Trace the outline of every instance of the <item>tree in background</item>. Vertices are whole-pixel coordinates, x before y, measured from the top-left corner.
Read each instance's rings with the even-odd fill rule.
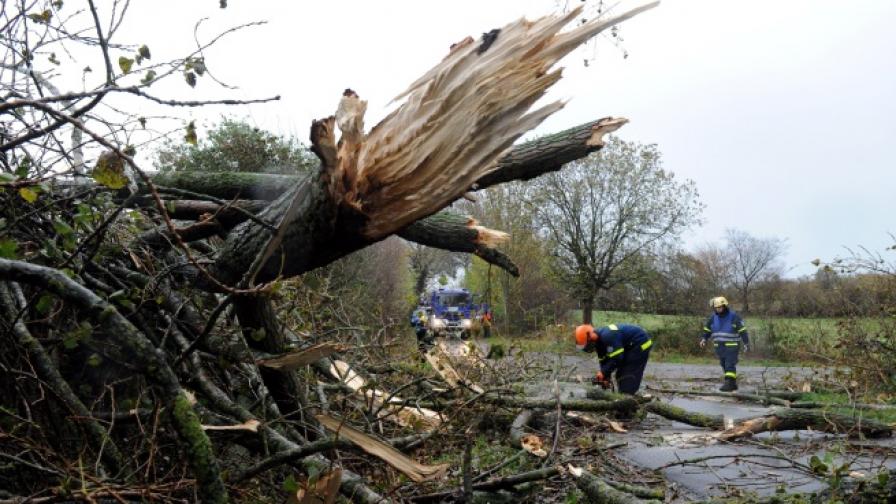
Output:
[[[206,138],[190,143],[168,140],[156,152],[155,167],[161,171],[186,171],[191,170],[213,172],[239,172],[294,174],[317,166],[317,160],[304,144],[294,137],[278,135],[253,126],[244,120],[225,117],[208,131]]]
[[[537,181],[532,205],[544,236],[550,240],[553,269],[565,290],[581,303],[584,323],[590,323],[596,297],[599,292],[634,279],[643,274],[643,258],[673,241],[687,228],[698,222],[702,208],[694,183],[689,180],[678,182],[672,173],[662,169],[660,153],[655,145],[644,145],[612,138],[599,153],[573,163],[564,171],[547,175]]]
[[[562,321],[569,304],[565,293],[558,288],[551,274],[549,262],[545,259],[549,256],[550,245],[539,233],[534,211],[528,201],[532,196],[532,189],[525,184],[513,183],[494,187],[477,194],[477,201],[473,203],[467,201],[459,203],[459,207],[479,220],[509,232],[512,238],[505,244],[501,245],[500,250],[512,258],[519,269],[520,275],[515,280],[507,271],[492,267],[475,257],[465,271],[465,284],[473,292],[481,295],[484,301],[488,302],[496,316],[496,324],[501,331],[513,333],[540,329],[545,322],[551,323]]]
[[[408,242],[409,251],[409,262],[414,284],[414,292],[417,299],[424,295],[429,281],[434,277],[449,274],[453,276],[457,269],[464,266],[466,259],[464,255],[430,247],[416,243]]]
[[[743,311],[750,312],[750,295],[757,282],[769,280],[782,274],[784,268],[781,260],[786,250],[786,240],[774,237],[758,238],[740,230],[728,229],[725,236],[727,261],[730,261],[731,279],[733,286],[740,294],[743,304]]]

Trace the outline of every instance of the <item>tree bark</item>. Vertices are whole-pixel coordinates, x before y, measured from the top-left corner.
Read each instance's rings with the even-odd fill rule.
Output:
[[[719,430],[724,428],[724,418],[720,415],[707,415],[688,411],[672,405],[658,401],[652,401],[644,405],[645,409],[650,412],[668,419],[694,426]]]
[[[583,399],[564,399],[558,402],[563,410],[597,412],[622,411],[630,411],[637,408],[638,404],[634,398],[627,398],[614,401],[599,401]],[[557,408],[558,401],[554,399],[540,399],[520,397],[491,396],[486,395],[480,400],[493,404],[510,407],[516,407],[528,409],[547,409],[552,410]]]
[[[582,301],[582,324],[592,325],[592,317],[594,298],[593,296],[587,296]]]
[[[800,430],[808,428],[831,433],[846,434],[852,437],[861,436],[872,438],[888,437],[892,435],[893,428],[888,425],[872,420],[859,417],[854,417],[821,410],[810,410],[781,408],[774,410],[768,415],[758,417],[744,421],[720,434],[720,439],[729,440],[769,431]]]

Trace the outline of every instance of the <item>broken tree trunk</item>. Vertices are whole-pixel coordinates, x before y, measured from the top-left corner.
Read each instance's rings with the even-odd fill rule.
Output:
[[[873,438],[887,437],[892,435],[892,428],[888,425],[869,419],[849,416],[821,410],[810,410],[781,408],[773,410],[770,414],[747,420],[719,434],[719,439],[730,440],[763,432],[775,431],[812,429],[825,432],[843,434],[851,436],[863,436]]]

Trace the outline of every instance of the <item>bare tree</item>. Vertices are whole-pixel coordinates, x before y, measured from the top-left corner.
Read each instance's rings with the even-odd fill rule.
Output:
[[[630,280],[639,274],[642,256],[672,240],[697,221],[702,208],[694,184],[690,181],[678,182],[672,173],[662,169],[659,151],[655,145],[642,145],[613,138],[599,154],[571,164],[571,168],[543,177],[538,184],[538,193],[532,200],[546,235],[552,240],[555,271],[570,293],[581,302],[584,322],[589,323],[595,299],[599,291]]]
[[[757,282],[781,275],[783,268],[781,260],[787,248],[786,240],[774,237],[764,238],[757,238],[743,231],[734,229],[728,229],[725,236],[726,246],[726,254],[731,265],[732,274],[731,279],[734,287],[740,294],[744,302],[743,310],[747,313],[750,309],[749,298],[752,290]]]

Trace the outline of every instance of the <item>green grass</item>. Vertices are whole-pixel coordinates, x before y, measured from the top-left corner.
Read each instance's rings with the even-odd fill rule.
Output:
[[[800,400],[820,403],[830,405],[835,412],[847,415],[851,415],[856,414],[856,410],[850,406],[851,399],[846,393],[830,392],[815,392],[804,394]],[[884,423],[891,424],[896,423],[896,403],[885,409],[860,410],[863,417],[873,419]],[[861,402],[865,399],[859,398],[857,402]],[[873,397],[868,400],[873,402]]]
[[[749,333],[753,358],[768,358],[774,361],[787,360],[813,361],[822,356],[836,355],[836,348],[841,332],[857,330],[872,332],[881,329],[881,320],[874,318],[851,319],[837,318],[804,318],[774,317],[743,315]],[[662,349],[657,353],[671,352],[668,357],[675,359],[674,354],[699,356],[702,352],[696,347],[707,315],[697,316],[663,315],[608,311],[594,311],[592,317],[595,327],[614,323],[629,323],[641,326],[653,335]],[[581,322],[581,311],[572,311],[571,316],[574,324]]]

